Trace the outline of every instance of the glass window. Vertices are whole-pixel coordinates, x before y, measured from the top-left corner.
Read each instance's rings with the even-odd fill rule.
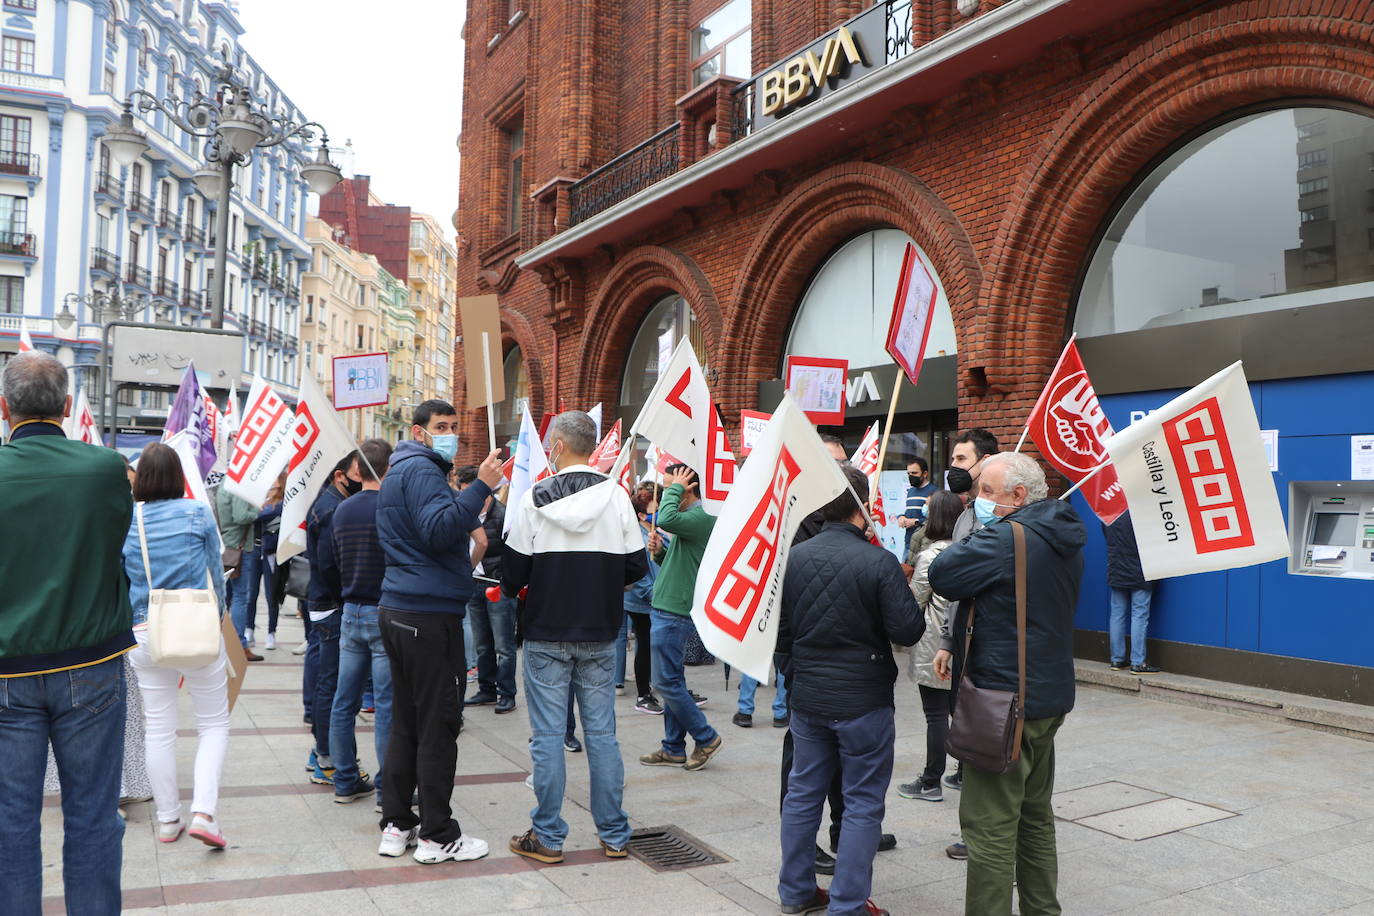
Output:
[[[3,37],[2,51],[3,65],[4,69],[26,72],[34,72],[34,54],[35,42],[31,39],[21,38],[7,35]]]
[[[518,434],[518,426],[525,411],[529,409],[530,387],[527,365],[520,346],[512,346],[505,356],[503,362],[506,399],[495,406],[494,418],[498,426],[510,428],[502,430],[504,434],[513,436]]]
[[[520,230],[524,194],[523,163],[524,129],[521,125],[507,132],[509,164],[508,214],[507,233],[514,234]]]
[[[1370,256],[1366,194],[1374,189],[1374,174],[1365,167],[1374,148],[1374,118],[1350,112],[1312,108],[1293,108],[1245,116],[1206,133],[1176,151],[1143,179],[1113,218],[1089,264],[1077,307],[1075,331],[1085,337],[1374,296],[1374,260]]]
[[[752,70],[751,47],[751,0],[730,0],[694,27],[691,32],[692,79],[695,86],[719,75],[727,75],[748,78]]]
[[[0,312],[8,314],[23,314],[24,277],[0,277]]]
[[[107,94],[113,95],[115,91],[116,73],[113,68],[107,67],[104,70],[102,85],[102,90]]]
[[[643,406],[661,372],[660,357],[667,358],[682,339],[688,339],[704,369],[708,364],[703,330],[684,298],[676,294],[669,294],[660,299],[649,309],[632,342],[623,376],[620,403],[621,409],[633,409]]]
[[[27,212],[28,198],[22,196],[0,195],[0,233],[22,235],[27,232]]]

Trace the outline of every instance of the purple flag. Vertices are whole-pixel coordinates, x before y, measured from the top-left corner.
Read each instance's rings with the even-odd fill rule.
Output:
[[[193,364],[188,364],[168,417],[163,436],[164,440],[177,432],[186,430],[194,451],[203,478],[213,468],[216,458],[213,426],[207,414],[204,395],[198,381]]]

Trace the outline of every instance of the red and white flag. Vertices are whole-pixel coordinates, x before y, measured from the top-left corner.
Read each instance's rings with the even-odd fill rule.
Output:
[[[71,413],[64,423],[65,431],[68,438],[94,445],[103,445],[96,422],[84,389],[76,395]]]
[[[511,484],[506,503],[508,507],[518,507],[525,493],[537,482],[552,475],[542,442],[531,418],[531,412],[527,410],[522,416],[521,425],[510,474]],[[509,533],[514,522],[519,513],[515,511],[508,511],[503,525],[503,535]]]
[[[267,493],[292,455],[292,429],[295,417],[292,410],[261,376],[255,376],[233,450],[230,457],[222,486],[229,492],[258,507],[264,503]]]
[[[31,352],[35,350],[33,342],[26,325],[25,319],[21,316],[20,321],[20,332],[18,346],[18,353]]]
[[[184,430],[175,433],[164,440],[164,444],[172,448],[178,456],[185,481],[184,498],[197,500],[214,509],[205,482],[201,477],[196,452],[197,446],[193,443],[189,433]]]
[[[1102,410],[1076,347],[1075,340],[1071,337],[1030,415],[1027,426],[1028,432],[1046,460],[1072,482],[1077,483],[1109,459],[1103,443],[1113,435],[1113,429]],[[1113,467],[1106,467],[1085,482],[1080,490],[1094,513],[1109,526],[1127,509],[1127,502]]]
[[[308,510],[338,463],[358,448],[356,441],[330,400],[310,373],[302,372],[299,399],[292,427],[292,451],[285,483],[278,549],[275,556],[280,565],[306,549],[306,524]]]
[[[870,485],[871,507],[874,523],[880,527],[885,527],[887,523],[884,504],[879,486],[878,463],[881,444],[880,422],[876,421],[865,434],[858,448],[851,459],[851,463],[867,477]]]
[[[700,492],[704,510],[718,516],[735,479],[736,465],[726,432],[710,396],[702,369],[689,342],[685,338],[679,344],[650,394],[632,431],[646,437],[663,450],[672,453],[698,474],[701,482]]]
[[[1252,565],[1286,557],[1289,553],[1288,537],[1253,404],[1241,363],[1237,362],[1106,440],[1105,445],[1130,508],[1144,577],[1148,580]]]
[[[848,489],[839,464],[832,458],[807,416],[786,394],[759,442],[755,445],[723,507],[706,548],[696,582],[692,617],[707,650],[758,680],[767,681],[777,635],[784,574],[791,542],[803,519]]]
[[[609,471],[615,463],[621,450],[622,443],[621,420],[617,419],[612,428],[601,441],[591,455],[589,465],[595,469],[605,473]]]

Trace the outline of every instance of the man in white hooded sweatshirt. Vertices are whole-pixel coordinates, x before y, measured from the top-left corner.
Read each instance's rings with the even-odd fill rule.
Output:
[[[591,812],[607,857],[624,858],[631,830],[623,805],[624,772],[615,727],[614,653],[623,617],[624,590],[648,574],[647,555],[629,493],[587,463],[597,444],[596,424],[585,412],[571,411],[560,414],[552,423],[549,462],[556,474],[530,487],[517,506],[502,565],[502,590],[509,597],[529,588],[520,620],[524,638],[524,682],[532,734],[533,783],[537,801],[530,830],[510,841],[511,852],[544,863],[561,863],[569,825],[560,817],[566,778],[563,746],[570,691],[574,691],[581,714],[590,774]]]

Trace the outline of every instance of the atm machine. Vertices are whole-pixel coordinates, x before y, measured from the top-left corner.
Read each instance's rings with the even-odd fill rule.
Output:
[[[1289,510],[1290,561],[1288,570],[1291,574],[1374,580],[1374,481],[1296,481],[1290,483]]]

